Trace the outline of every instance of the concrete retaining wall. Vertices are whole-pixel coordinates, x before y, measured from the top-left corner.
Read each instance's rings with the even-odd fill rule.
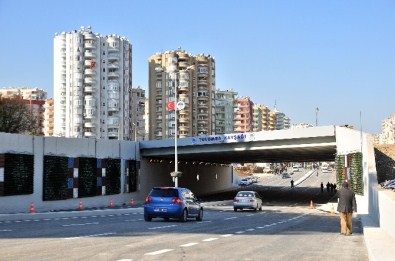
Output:
[[[33,194],[12,196],[0,196],[0,213],[25,213],[29,211],[30,204],[34,203],[36,212],[44,211],[78,209],[81,200],[84,208],[108,207],[111,200],[114,205],[129,205],[132,198],[137,203],[142,203],[153,186],[175,186],[170,174],[174,169],[174,164],[163,163],[152,163],[145,159],[140,159],[139,148],[139,143],[129,141],[107,140],[82,139],[34,136],[29,136],[16,134],[0,133],[0,154],[10,153],[34,155]],[[121,194],[99,196],[50,201],[43,201],[43,187],[44,155],[72,157],[89,157],[103,159],[108,158],[121,159]],[[233,179],[231,166],[227,166],[180,164],[178,169],[184,174],[179,179],[178,185],[190,188],[197,195],[231,188]],[[130,193],[125,193],[125,160],[135,160],[140,161],[138,173],[138,184],[137,191]]]

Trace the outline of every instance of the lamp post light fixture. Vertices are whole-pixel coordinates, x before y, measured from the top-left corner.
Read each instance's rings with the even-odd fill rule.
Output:
[[[168,73],[171,79],[174,80],[174,112],[175,116],[174,135],[174,172],[169,173],[174,179],[175,187],[178,187],[178,178],[181,177],[182,173],[178,171],[178,145],[177,141],[178,137],[178,120],[177,111],[183,109],[184,103],[180,101],[179,103],[178,100],[178,92],[177,75],[181,72],[187,72],[194,69],[196,67],[193,65],[189,66],[184,69],[180,70],[178,69],[176,65],[172,64],[172,65],[166,67],[162,67],[160,66],[155,68],[156,73],[157,72],[163,72]]]

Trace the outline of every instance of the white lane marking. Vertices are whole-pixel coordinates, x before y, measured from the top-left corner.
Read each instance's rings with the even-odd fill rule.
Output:
[[[234,235],[232,234],[224,234],[226,235],[221,235],[221,237],[229,237]]]
[[[219,239],[217,238],[210,238],[206,239],[202,240],[202,241],[207,242],[213,241]]]
[[[263,229],[265,227],[259,227],[261,226],[255,228],[259,229]]]
[[[119,261],[132,261],[132,259],[119,259],[121,260],[116,260]]]
[[[152,230],[156,229],[169,228],[173,227],[177,227],[179,225],[170,225],[166,226],[162,226],[156,227],[147,228]]]
[[[165,249],[161,250],[153,252],[146,253],[143,255],[157,255],[165,253],[171,251],[173,251],[173,249]]]
[[[123,220],[126,222],[136,222],[137,220],[138,219],[135,219],[131,220]]]
[[[228,217],[230,218],[225,218],[225,220],[237,219],[237,217]]]
[[[76,237],[63,238],[66,240],[78,239],[82,238],[95,237],[104,236],[117,234],[115,233],[105,233],[101,234],[95,234],[82,236]]]
[[[193,246],[198,244],[199,243],[191,242],[193,243],[189,243],[181,245],[179,246],[181,247],[188,247]]]
[[[19,223],[24,222],[20,220],[17,220],[14,222]]]
[[[3,229],[5,230],[0,230],[0,232],[12,232],[12,230],[8,229]]]
[[[235,234],[241,234],[245,232],[246,231],[239,231],[235,232]]]
[[[211,223],[213,221],[201,221],[196,223],[199,223],[197,224],[207,223]]]
[[[249,214],[245,216],[251,217],[249,216],[254,216],[254,214]]]
[[[245,230],[247,231],[254,231],[256,229],[252,228],[250,229]]]
[[[71,224],[61,225],[65,227],[75,226],[79,226],[92,225],[96,225],[100,223],[98,222],[92,222],[90,223],[85,223],[75,224]]]

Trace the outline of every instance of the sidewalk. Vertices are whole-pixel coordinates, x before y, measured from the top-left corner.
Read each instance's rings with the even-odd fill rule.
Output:
[[[365,243],[369,256],[369,260],[380,261],[390,261],[394,260],[395,239],[389,235],[382,229],[373,223],[367,215],[360,215],[359,216],[357,212],[353,217],[360,220],[363,227],[363,231]],[[334,215],[338,215],[337,208],[337,203],[327,203],[317,207],[318,210],[326,212]]]

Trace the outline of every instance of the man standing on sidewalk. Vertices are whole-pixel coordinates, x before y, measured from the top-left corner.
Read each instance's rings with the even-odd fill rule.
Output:
[[[348,187],[348,183],[349,182],[345,181],[342,184],[342,188],[338,191],[337,196],[339,198],[337,210],[340,214],[341,232],[341,234],[346,235],[351,235],[352,233],[352,216],[353,212],[357,212],[357,208],[355,196],[354,192]]]

